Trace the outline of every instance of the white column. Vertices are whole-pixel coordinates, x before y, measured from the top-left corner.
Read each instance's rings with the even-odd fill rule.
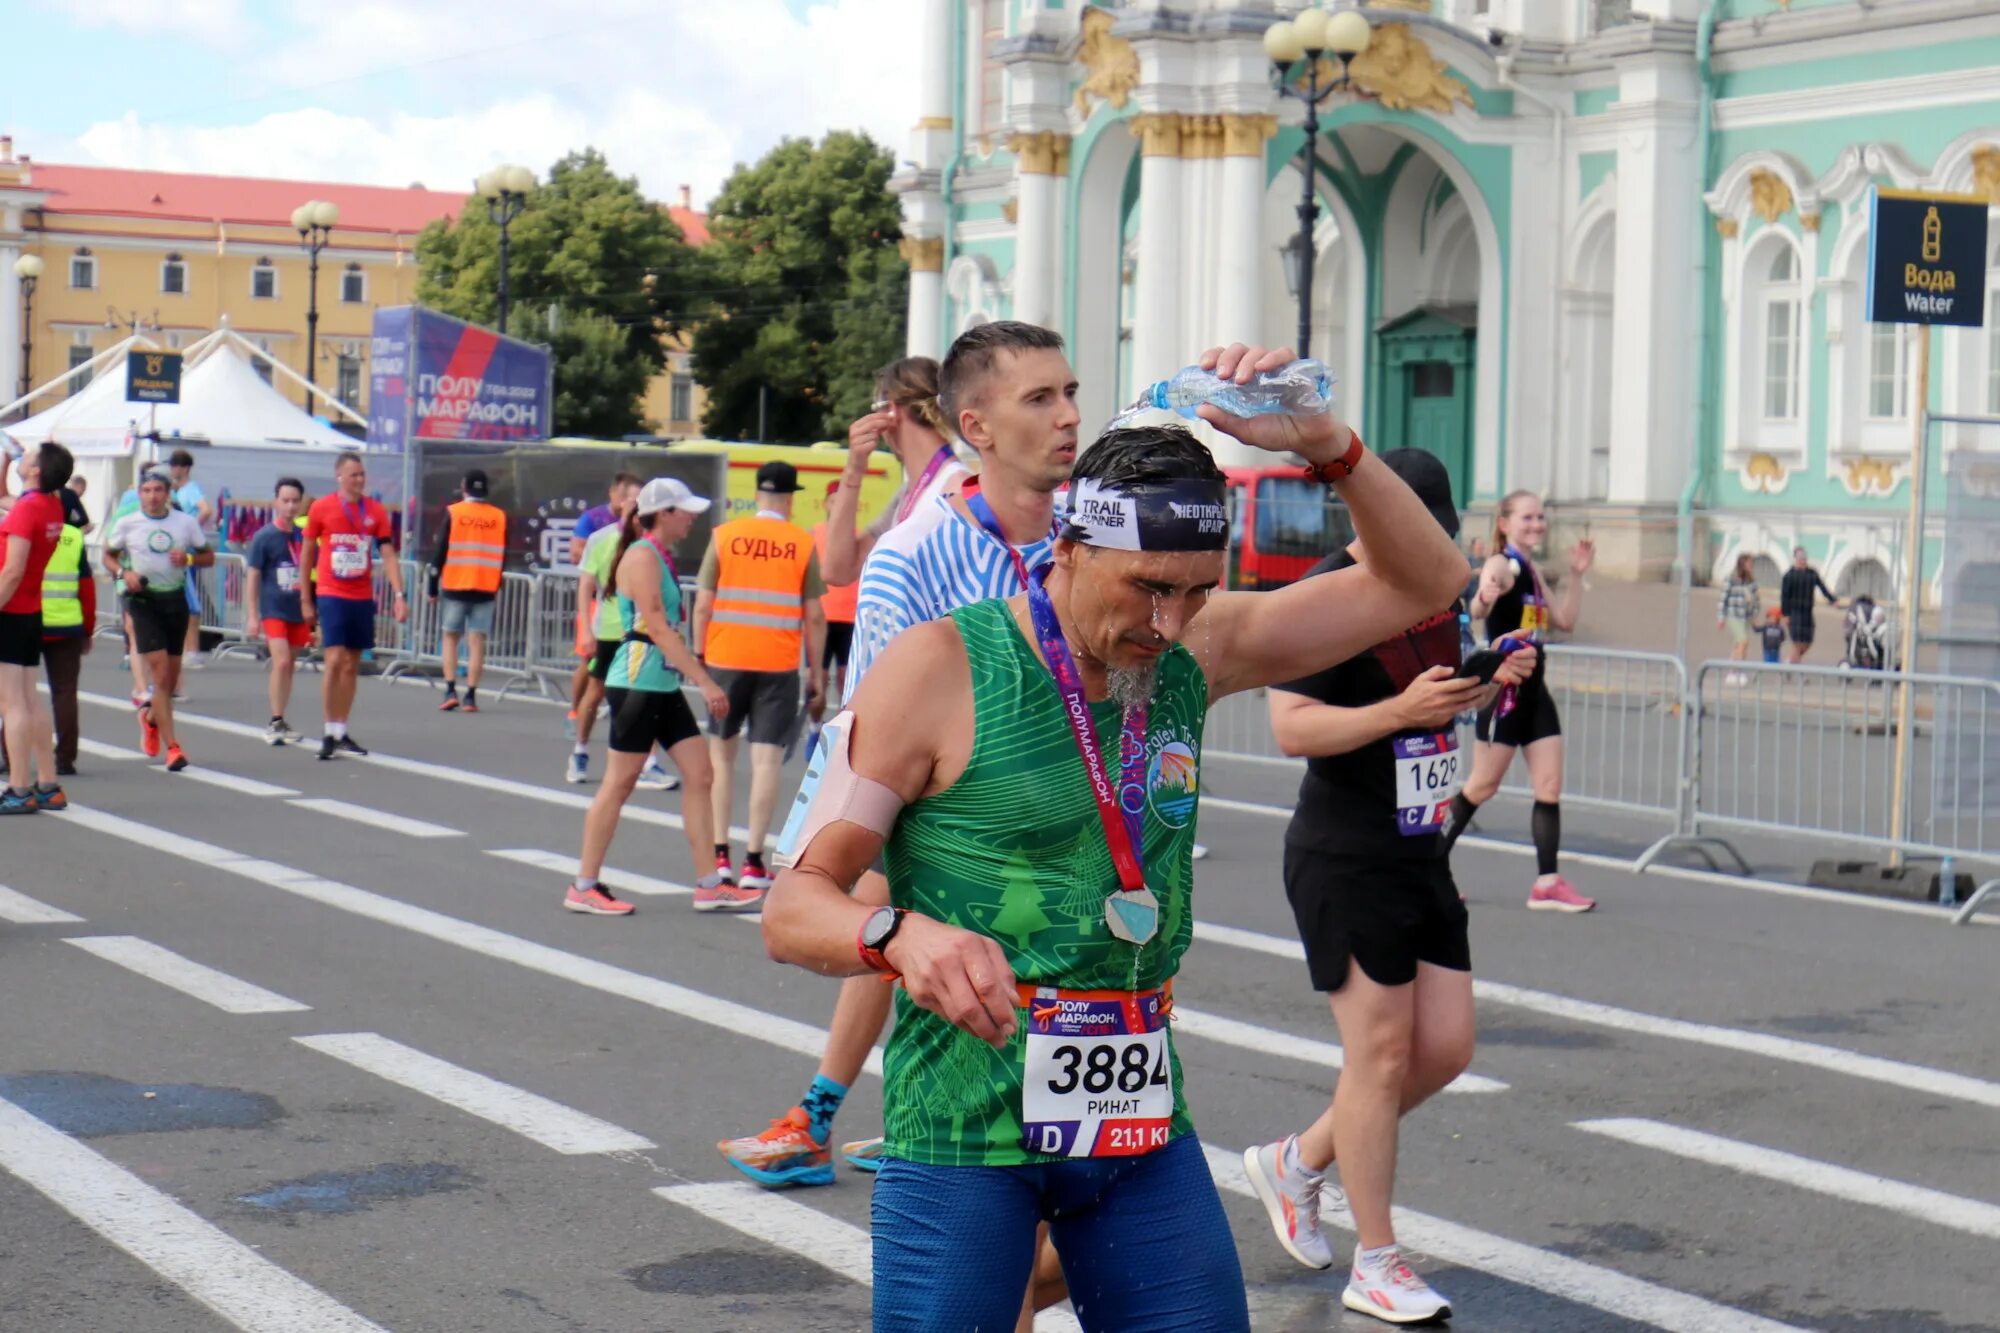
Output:
[[[945,230],[949,225],[942,198],[942,172],[949,162],[954,118],[952,71],[951,13],[953,0],[922,0],[920,31],[919,118],[910,135],[906,166],[889,183],[902,199],[905,238],[901,250],[911,268],[907,320],[906,347],[908,355],[942,356],[942,260]]]
[[[911,266],[907,318],[906,355],[942,358],[945,348],[942,332],[943,281],[941,277],[943,238],[927,239],[905,239],[904,254]]]
[[[14,401],[21,393],[22,294],[14,266],[21,251],[16,244],[0,244],[0,404]]]
[[[1141,137],[1141,168],[1135,326],[1132,345],[1134,383],[1139,385],[1164,377],[1181,364],[1185,356],[1181,335],[1183,266],[1182,257],[1182,221],[1185,164],[1180,157],[1182,118],[1178,113],[1156,113],[1133,118],[1133,128]]]
[[[1697,165],[1685,147],[1693,135],[1696,89],[1692,59],[1683,55],[1648,53],[1622,66],[1619,104],[1629,119],[1619,135],[1616,169],[1616,239],[1611,397],[1619,431],[1609,462],[1609,499],[1615,503],[1667,503],[1677,499],[1694,459],[1696,365],[1687,342],[1700,325],[1703,295],[1688,278],[1695,270],[1695,234],[1686,212],[1702,188]]]
[[[1069,136],[1046,132],[1015,135],[1008,146],[1016,155],[1017,179],[1016,239],[1012,279],[1014,318],[1044,327],[1055,327],[1059,321],[1057,297],[1059,264],[1057,246],[1060,229],[1061,186],[1068,169]]]
[[[919,108],[920,124],[931,119],[949,120],[954,114],[951,101],[953,56],[951,38],[951,12],[953,0],[922,0],[919,35],[921,58],[919,89]]]
[[[1276,127],[1271,116],[1224,115],[1224,155],[1220,162],[1219,219],[1215,257],[1216,298],[1213,311],[1213,328],[1203,335],[1223,344],[1238,341],[1254,344],[1262,334],[1263,224],[1262,208],[1265,197],[1265,142]]]

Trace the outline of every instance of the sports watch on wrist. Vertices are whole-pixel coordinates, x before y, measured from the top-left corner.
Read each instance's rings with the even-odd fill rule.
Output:
[[[887,960],[884,950],[897,933],[904,919],[908,914],[907,909],[884,906],[876,909],[863,922],[857,936],[857,951],[862,961],[873,970],[894,975],[896,968]]]
[[[1307,464],[1304,470],[1306,479],[1329,485],[1337,480],[1343,480],[1350,476],[1358,465],[1365,451],[1365,446],[1359,432],[1350,428],[1350,445],[1341,456],[1323,464]]]

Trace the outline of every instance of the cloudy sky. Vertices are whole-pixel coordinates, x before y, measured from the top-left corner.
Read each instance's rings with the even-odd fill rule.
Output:
[[[516,160],[540,170],[569,149],[594,145],[656,197],[670,199],[684,182],[703,205],[737,162],[753,160],[783,136],[862,128],[900,152],[916,113],[917,0],[586,0],[563,6],[540,0],[40,0],[11,0],[8,44],[15,54],[0,85],[0,129],[39,160],[443,188],[461,187],[489,165]]]

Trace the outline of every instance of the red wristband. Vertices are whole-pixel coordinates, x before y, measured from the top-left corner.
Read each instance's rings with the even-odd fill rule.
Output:
[[[1365,445],[1358,432],[1350,429],[1351,440],[1348,449],[1338,458],[1324,464],[1306,464],[1303,475],[1309,480],[1327,484],[1350,477],[1365,452]]]

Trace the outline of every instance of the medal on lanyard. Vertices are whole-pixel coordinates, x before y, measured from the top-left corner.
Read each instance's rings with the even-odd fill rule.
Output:
[[[1115,791],[1098,748],[1081,677],[1043,584],[1052,566],[1041,565],[1026,583],[1030,618],[1063,702],[1063,712],[1078,746],[1121,886],[1105,899],[1106,922],[1114,937],[1142,947],[1157,934],[1160,912],[1158,900],[1144,882],[1140,858],[1148,708],[1144,705],[1124,709],[1121,730],[1118,786]]]
[[[653,545],[663,562],[667,577],[672,580],[678,590],[678,576],[677,567],[669,550],[649,535],[646,540]],[[686,609],[683,601],[677,605],[673,628],[677,629],[684,623]]]
[[[939,447],[914,483],[908,490],[898,509],[895,522],[900,523],[908,518],[921,494],[928,487],[944,464],[952,458],[952,450],[948,444]]]

